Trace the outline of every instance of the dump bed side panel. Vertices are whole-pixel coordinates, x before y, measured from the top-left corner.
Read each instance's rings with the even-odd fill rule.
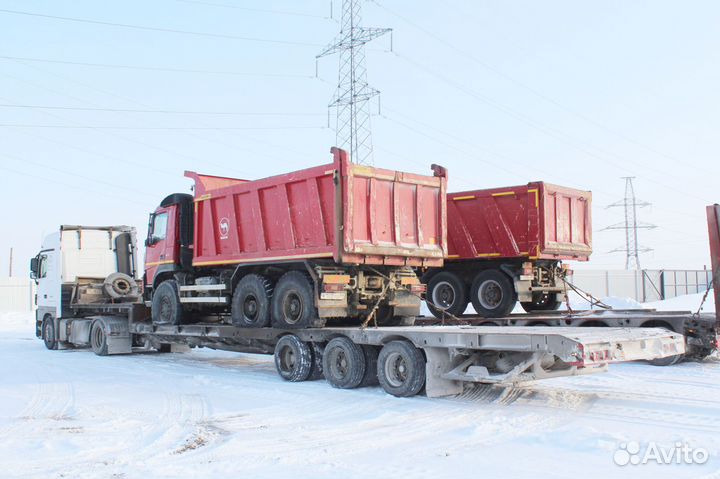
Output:
[[[591,192],[568,188],[541,182],[539,190],[541,208],[541,223],[539,255],[544,258],[557,258],[583,260],[587,260],[592,251]]]
[[[589,192],[551,185],[535,181],[526,185],[452,193],[448,195],[448,259],[517,258],[527,257],[533,259],[575,259],[586,260],[591,251],[591,226],[590,207],[591,197]]]
[[[332,163],[286,174],[249,182],[239,182],[213,190],[207,190],[195,199],[195,237],[194,266],[200,266],[265,261],[285,261],[311,258],[332,257],[335,251],[337,223],[335,212],[337,189],[333,178],[338,165]]]
[[[441,266],[446,252],[446,235],[445,209],[446,178],[420,175],[351,164],[344,153],[340,151],[341,157],[344,218],[342,262],[349,263],[430,266]]]

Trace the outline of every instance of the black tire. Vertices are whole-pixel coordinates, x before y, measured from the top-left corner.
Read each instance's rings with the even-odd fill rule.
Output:
[[[172,351],[172,345],[167,343],[161,343],[157,349],[156,347],[157,352],[162,353],[171,353]]]
[[[365,354],[362,347],[354,343],[348,337],[338,337],[331,340],[326,346],[323,353],[323,372],[326,379],[333,387],[344,389],[350,389],[358,387],[362,382],[365,376],[366,368]]]
[[[361,345],[365,359],[365,373],[361,382],[360,387],[377,386],[379,382],[377,374],[377,365],[380,348],[370,345]]]
[[[103,326],[99,321],[95,321],[91,328],[90,339],[91,347],[94,353],[99,356],[108,356],[108,349],[107,338],[105,330]]]
[[[183,309],[179,299],[177,283],[173,280],[167,280],[158,285],[153,294],[151,314],[153,324],[161,325],[166,324],[179,325],[183,324]]]
[[[42,325],[42,338],[45,345],[48,350],[58,350],[58,343],[56,338],[54,320],[50,315],[43,320]]]
[[[456,316],[463,314],[468,304],[468,300],[466,292],[467,288],[465,284],[457,275],[447,272],[442,272],[432,276],[427,285],[426,302],[429,309],[434,316],[440,319],[443,319],[443,312]]]
[[[275,347],[274,353],[274,357],[276,369],[279,375],[284,379],[291,382],[298,382],[307,380],[310,376],[313,364],[313,356],[310,344],[301,341],[297,336],[289,334],[280,338]]]
[[[683,359],[684,354],[678,354],[680,355],[675,355],[662,358],[658,358],[650,360],[649,363],[654,366],[658,366],[660,367],[667,366],[671,366],[679,362]]]
[[[555,293],[534,293],[532,302],[521,302],[521,306],[526,312],[530,313],[534,311],[549,311],[558,310],[562,303],[559,299],[559,294]]]
[[[392,307],[387,305],[383,305],[378,308],[376,315],[377,326],[410,326],[414,325],[415,317],[409,316],[394,316]]]
[[[475,278],[471,287],[471,300],[474,308],[479,315],[488,318],[494,318],[507,316],[513,309],[517,300],[517,296],[515,292],[513,283],[509,277],[499,270],[486,270],[479,273]]]
[[[310,278],[304,273],[297,271],[290,271],[282,276],[278,282],[272,298],[272,323],[274,327],[284,329],[302,329],[317,326],[317,310],[315,306],[313,288]]]
[[[402,340],[388,342],[381,350],[378,358],[377,373],[379,383],[387,393],[397,397],[409,397],[418,394],[424,386],[426,378],[426,361],[421,351],[409,342]]]
[[[237,284],[233,293],[231,309],[232,324],[237,327],[254,328],[260,328],[269,326],[270,322],[271,296],[272,298],[272,284],[269,279],[264,276],[255,274],[249,274],[242,278]]]

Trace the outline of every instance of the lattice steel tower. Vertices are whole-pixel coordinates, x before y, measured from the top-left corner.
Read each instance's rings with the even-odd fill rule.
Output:
[[[617,248],[609,252],[626,252],[626,264],[625,266],[627,270],[640,270],[639,253],[652,251],[652,249],[640,246],[638,242],[638,229],[652,229],[656,227],[655,225],[638,221],[637,216],[637,208],[651,205],[650,203],[642,201],[636,200],[633,184],[634,177],[622,177],[626,180],[625,189],[625,197],[619,201],[607,206],[607,208],[618,207],[623,207],[625,218],[623,222],[608,226],[603,230],[616,229],[621,229],[625,230],[626,242],[625,248]]]
[[[336,145],[348,151],[353,162],[364,164],[372,164],[372,146],[370,122],[369,100],[380,92],[368,85],[364,46],[368,42],[391,31],[386,28],[367,28],[359,26],[361,21],[361,0],[343,0],[342,7],[341,30],[336,40],[317,55],[316,59],[339,52],[339,70],[337,91],[328,107],[337,110],[336,125]]]

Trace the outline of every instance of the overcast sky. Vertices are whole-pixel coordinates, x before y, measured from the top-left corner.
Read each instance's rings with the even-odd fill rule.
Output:
[[[720,1],[558,1],[380,0],[363,3],[363,25],[393,28],[393,53],[387,36],[367,46],[368,81],[382,92],[380,112],[375,103],[372,121],[376,166],[429,174],[431,162],[449,167],[451,191],[503,186],[542,180],[593,191],[594,253],[588,268],[624,268],[624,254],[607,252],[625,244],[621,231],[601,231],[604,227],[622,221],[622,210],[604,208],[624,196],[624,176],[634,176],[637,196],[653,205],[639,210],[640,219],[658,228],[641,231],[640,243],[655,250],[640,257],[643,268],[701,268],[709,262],[704,206],[720,200],[720,119]],[[7,274],[9,247],[15,247],[15,275],[26,275],[28,259],[38,250],[42,235],[62,224],[131,224],[144,233],[148,215],[168,193],[190,190],[184,170],[252,179],[328,162],[335,135],[328,125],[327,107],[337,76],[337,57],[322,58],[315,78],[315,56],[336,34],[340,26],[330,17],[330,1],[172,0],[98,2],[89,0],[0,0],[0,178],[3,193],[0,275]],[[334,1],[334,17],[339,17],[340,1]]]

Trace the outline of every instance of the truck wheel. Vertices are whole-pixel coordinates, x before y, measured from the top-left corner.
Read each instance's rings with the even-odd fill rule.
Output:
[[[376,313],[376,319],[378,326],[413,326],[415,321],[415,316],[395,316],[393,313],[393,307],[386,305],[384,305],[379,307]]]
[[[99,356],[108,356],[108,347],[106,334],[105,330],[103,326],[99,321],[95,321],[92,326],[90,336],[91,347],[94,353]]]
[[[295,335],[285,335],[277,342],[274,352],[274,358],[277,372],[283,379],[293,382],[298,382],[307,380],[310,376],[313,364],[312,350],[309,344],[302,341]]]
[[[311,327],[317,318],[317,310],[315,306],[313,288],[310,280],[305,273],[297,271],[290,271],[282,276],[278,282],[272,298],[272,322],[274,327],[285,329],[301,329]]]
[[[45,345],[48,350],[58,350],[58,344],[56,339],[54,321],[51,316],[47,316],[43,321],[42,326],[42,335],[43,341]]]
[[[516,295],[513,284],[509,277],[500,271],[496,270],[487,270],[479,273],[474,280],[471,289],[471,300],[474,308],[480,316],[494,318],[507,316],[514,308],[516,301]]]
[[[397,397],[408,397],[416,395],[423,388],[426,378],[426,363],[422,352],[408,341],[398,340],[387,343],[381,350],[378,358],[377,373],[380,384],[386,392]]]
[[[462,314],[466,309],[468,302],[466,295],[466,286],[462,280],[455,274],[447,272],[441,272],[432,277],[428,283],[426,296],[426,300],[429,309],[434,316],[441,320],[444,312],[455,316]]]
[[[178,325],[182,324],[183,316],[183,312],[178,293],[177,283],[173,280],[166,280],[159,285],[153,292],[151,314],[153,323],[158,325],[169,324]]]
[[[533,300],[530,302],[521,302],[521,305],[526,312],[530,313],[534,311],[550,311],[559,309],[562,303],[559,299],[559,295],[555,293],[537,293],[533,295]]]
[[[344,389],[350,389],[358,387],[362,382],[365,376],[366,368],[365,354],[362,347],[354,343],[348,337],[338,337],[333,339],[326,345],[323,355],[323,372],[326,379],[333,387]]]
[[[272,284],[265,276],[254,274],[249,274],[241,279],[235,288],[232,299],[231,311],[232,323],[235,327],[258,328],[269,326],[270,321],[270,310],[272,291]]]

